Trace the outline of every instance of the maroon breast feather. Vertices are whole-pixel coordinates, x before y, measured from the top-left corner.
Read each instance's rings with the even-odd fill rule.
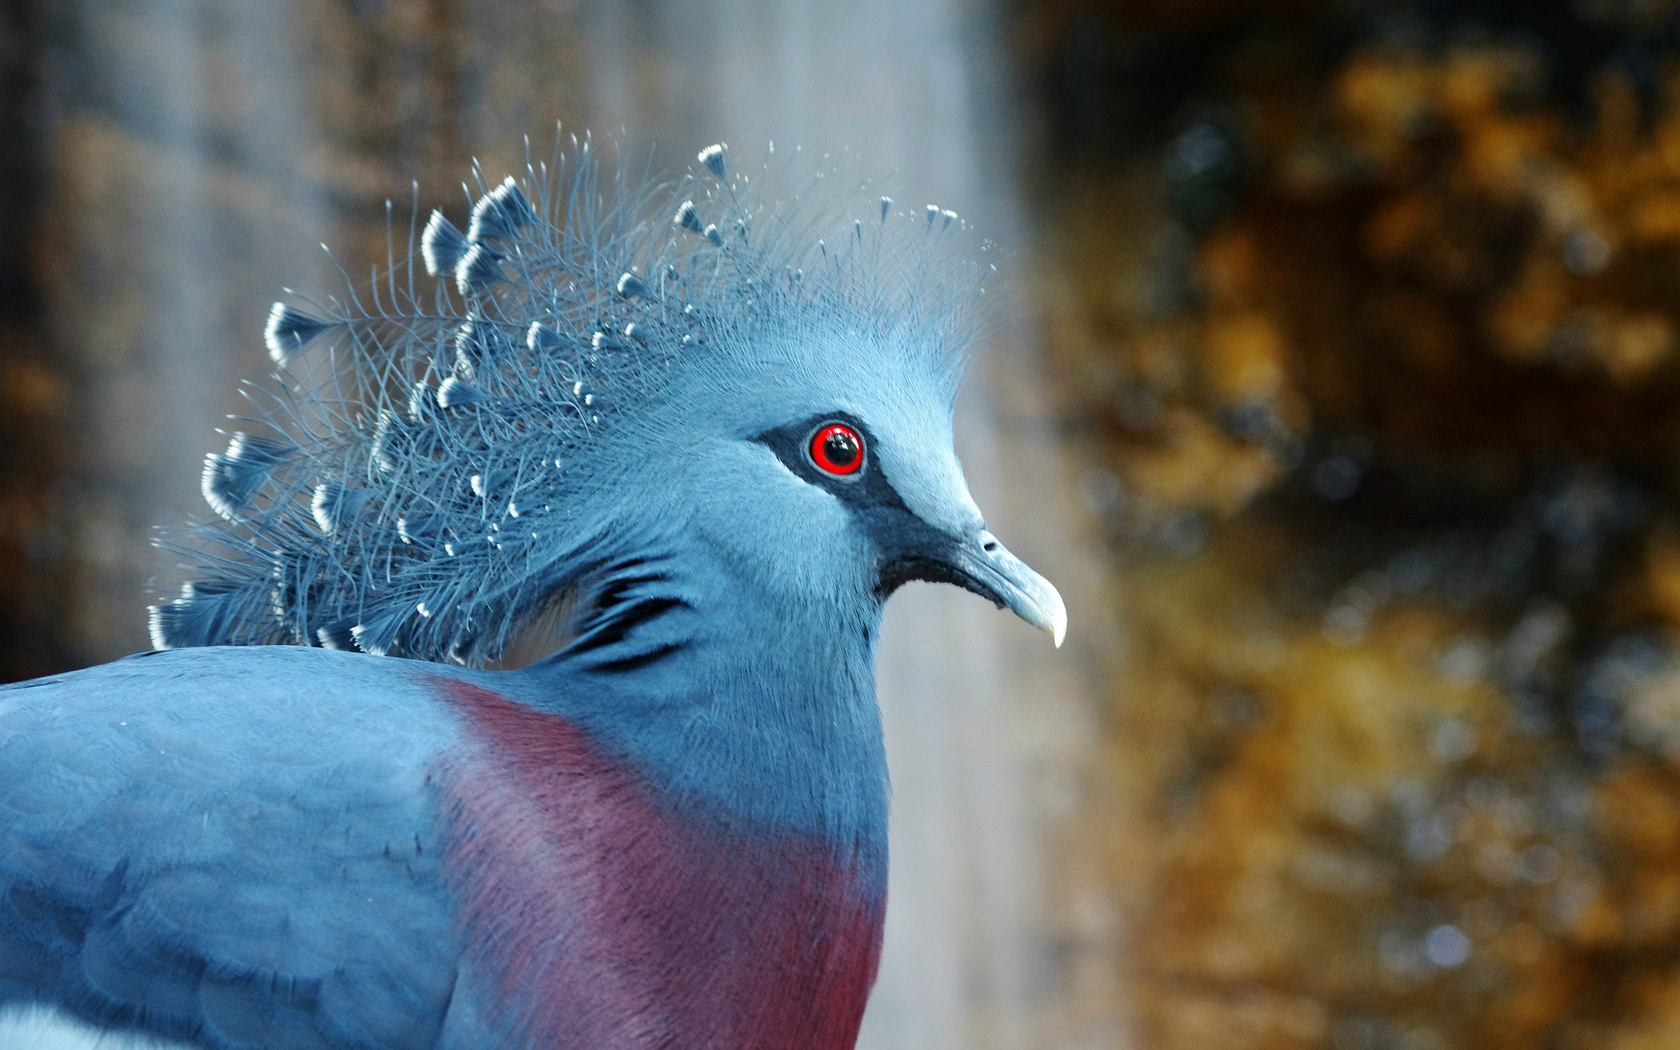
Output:
[[[469,741],[440,764],[451,873],[469,948],[484,971],[497,975],[493,1011],[510,1011],[523,1045],[621,1050],[675,1046],[723,1050],[851,1050],[880,957],[885,895],[862,879],[860,863],[822,842],[724,830],[720,822],[678,809],[639,773],[605,757],[580,727],[467,683],[439,677],[435,687],[467,718]]]

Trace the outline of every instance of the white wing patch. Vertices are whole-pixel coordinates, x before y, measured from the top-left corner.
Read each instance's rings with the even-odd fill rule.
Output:
[[[0,1046],[15,1050],[191,1050],[182,1044],[161,1042],[141,1036],[103,1032],[74,1021],[48,1008],[32,1008],[27,1010],[0,1013]]]

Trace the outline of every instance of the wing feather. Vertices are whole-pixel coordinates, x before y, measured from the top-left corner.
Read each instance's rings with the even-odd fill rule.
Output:
[[[177,650],[0,690],[0,1004],[47,1001],[96,1024],[134,1028],[223,1050],[405,1050],[436,1045],[456,980],[455,915],[440,869],[438,807],[426,780],[433,763],[456,739],[453,717],[420,682],[416,665],[322,650],[271,648]]]

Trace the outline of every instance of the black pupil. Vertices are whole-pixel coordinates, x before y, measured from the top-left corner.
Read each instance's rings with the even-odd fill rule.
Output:
[[[842,430],[834,430],[826,437],[823,447],[824,452],[829,461],[839,467],[848,467],[858,458],[860,451],[858,440],[850,432]]]

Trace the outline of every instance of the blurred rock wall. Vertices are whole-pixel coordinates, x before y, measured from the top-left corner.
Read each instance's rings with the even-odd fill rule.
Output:
[[[61,373],[39,358],[44,335],[41,286],[31,264],[32,241],[39,214],[42,125],[38,19],[32,6],[18,0],[0,6],[0,139],[10,147],[0,154],[0,311],[0,635],[9,641],[0,653],[0,676],[10,681],[66,666],[70,657],[57,638],[57,626],[68,618],[62,537],[48,522],[49,491],[64,467],[57,441],[64,428],[66,381]]]
[[[403,241],[410,211],[405,187],[418,180],[421,208],[458,203],[468,157],[511,171],[527,128],[543,135],[581,110],[580,13],[567,4],[514,13],[446,0],[229,4],[189,0],[29,4],[19,1],[8,41],[16,144],[3,176],[19,188],[7,197],[5,313],[21,328],[4,370],[7,455],[0,484],[0,558],[10,568],[0,588],[8,677],[21,677],[103,660],[148,647],[140,608],[173,580],[171,557],[149,549],[154,527],[203,513],[193,461],[245,406],[238,382],[271,369],[259,337],[268,305],[285,287],[325,294],[386,261],[387,197],[397,195],[397,239]]]
[[[1119,567],[1113,596],[1128,635],[1105,721],[1105,772],[1085,802],[1110,905],[1125,929],[1126,987],[1144,1048],[1650,1048],[1680,1045],[1680,248],[1680,27],[1670,3],[1418,4],[1031,4],[1018,10],[1017,37],[1042,90],[1043,134],[1031,160],[1041,229],[1039,291],[1069,428],[1090,443],[1082,490]]]

